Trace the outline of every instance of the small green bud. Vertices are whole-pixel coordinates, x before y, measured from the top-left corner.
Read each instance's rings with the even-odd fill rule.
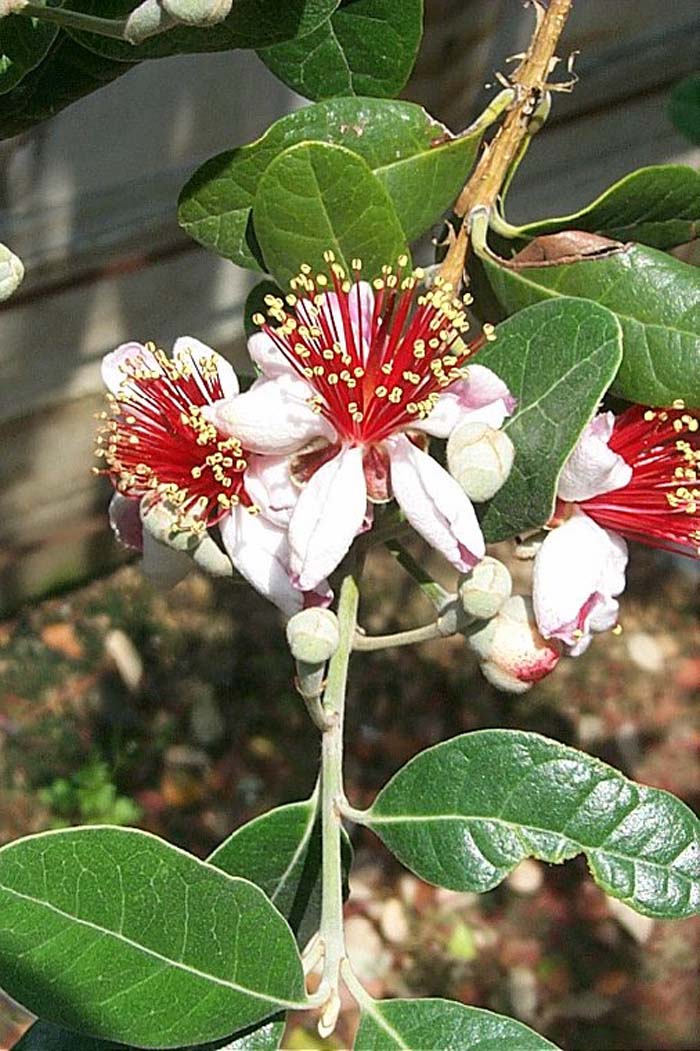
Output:
[[[512,588],[512,579],[507,567],[497,559],[486,555],[462,581],[459,588],[459,593],[464,611],[469,616],[486,620],[495,616],[511,596]]]
[[[151,36],[164,32],[176,24],[176,20],[166,11],[160,0],[145,0],[127,17],[124,29],[124,38],[135,47]]]
[[[24,267],[21,260],[9,249],[4,245],[0,243],[0,303],[8,298],[14,293],[24,277]],[[2,17],[2,0],[0,0],[0,17]]]
[[[160,0],[164,9],[173,19],[179,22],[195,26],[204,26],[213,25],[225,20],[231,10],[233,0]]]
[[[494,496],[507,480],[514,460],[514,446],[507,434],[482,423],[467,421],[456,427],[447,442],[447,459],[449,471],[469,497],[476,502],[482,502]]]
[[[317,665],[325,663],[337,650],[341,638],[336,614],[327,609],[315,607],[300,611],[290,618],[286,631],[289,646],[294,659],[306,665]]]

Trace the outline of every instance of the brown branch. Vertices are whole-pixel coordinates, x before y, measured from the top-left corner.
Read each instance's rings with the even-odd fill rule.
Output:
[[[515,91],[515,99],[495,137],[487,147],[456,203],[454,210],[464,221],[440,268],[440,276],[456,288],[460,286],[469,245],[470,231],[470,215],[477,209],[491,213],[509,171],[528,134],[530,122],[537,107],[549,89],[548,78],[556,64],[555,50],[572,7],[573,0],[551,0],[546,9],[536,0],[536,24],[528,50],[510,79]]]

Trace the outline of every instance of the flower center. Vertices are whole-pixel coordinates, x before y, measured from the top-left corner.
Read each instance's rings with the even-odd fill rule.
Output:
[[[96,454],[106,461],[106,472],[119,492],[136,499],[151,493],[165,500],[184,517],[193,518],[201,530],[216,523],[239,502],[252,505],[243,483],[248,457],[236,438],[224,436],[202,416],[201,407],[223,398],[221,382],[214,357],[195,356],[188,351],[180,351],[171,359],[152,344],[147,344],[144,354],[130,356],[121,366],[124,376],[118,395],[107,394],[110,408],[98,417],[105,421],[97,440]]]
[[[582,502],[580,506],[599,524],[639,542],[695,557],[700,557],[700,425],[695,416],[686,411],[682,402],[678,400],[670,409],[651,409],[635,405],[616,419],[609,446],[632,467],[632,478],[626,486]]]
[[[472,298],[455,299],[451,285],[437,280],[434,286],[418,294],[417,287],[425,275],[419,268],[403,276],[407,258],[400,257],[398,273],[386,266],[371,285],[360,281],[361,261],[353,260],[352,282],[330,251],[324,257],[330,268],[331,281],[322,273],[312,278],[310,266],[303,265],[285,300],[271,295],[265,298],[270,321],[259,313],[253,318],[315,392],[312,405],[333,424],[341,441],[364,446],[377,443],[398,431],[407,429],[430,414],[444,388],[465,376],[464,363],[477,346],[467,344],[462,337],[469,327],[465,309]],[[492,328],[485,326],[486,339],[492,335]]]

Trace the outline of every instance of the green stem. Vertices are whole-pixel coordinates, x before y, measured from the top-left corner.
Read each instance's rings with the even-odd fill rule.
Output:
[[[343,891],[341,849],[341,823],[340,806],[344,798],[342,770],[343,750],[343,725],[349,661],[356,629],[359,600],[359,589],[356,577],[350,572],[343,580],[337,612],[340,630],[340,644],[330,663],[324,698],[325,725],[322,739],[321,784],[322,837],[322,908],[319,934],[324,948],[324,962],[321,985],[325,994],[323,1011],[319,1025],[319,1033],[325,1037],[334,1030],[340,1005],[339,985],[341,964],[346,957],[343,923]]]
[[[29,3],[21,10],[21,14],[27,16],[54,23],[65,28],[81,30],[112,38],[124,39],[125,20],[115,20],[86,15],[79,12]]]
[[[364,635],[360,632],[356,633],[353,644],[353,649],[357,651],[374,651],[419,643],[439,638],[445,637],[445,633],[437,621],[420,627],[392,634],[371,636]]]
[[[414,580],[418,585],[423,593],[435,607],[439,611],[455,597],[451,594],[430,576],[397,539],[393,538],[385,541],[385,546],[401,566]]]

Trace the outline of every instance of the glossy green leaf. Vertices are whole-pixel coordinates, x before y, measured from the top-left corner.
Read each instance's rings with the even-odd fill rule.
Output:
[[[496,887],[526,856],[557,863],[584,852],[594,879],[608,893],[648,916],[673,918],[691,915],[700,908],[700,824],[689,808],[669,793],[633,783],[616,770],[586,754],[535,734],[508,730],[483,730],[458,737],[423,751],[401,769],[381,791],[364,821],[399,859],[424,880],[456,890],[484,892]]]
[[[343,146],[363,158],[390,196],[408,242],[426,231],[453,202],[473,165],[483,129],[474,129],[456,137],[418,106],[406,102],[365,99],[338,99],[304,108],[277,121],[257,142],[213,157],[200,168],[182,190],[178,220],[191,237],[237,263],[253,270],[264,267],[250,217],[257,184],[271,162],[287,147],[306,141],[318,141]]]
[[[137,1048],[76,1033],[45,1022],[36,1022],[14,1047],[13,1051],[138,1051]],[[226,1038],[222,1041],[178,1049],[175,1051],[278,1051],[283,1034],[285,1025],[283,1018],[275,1021],[267,1022],[245,1031],[234,1038]]]
[[[224,51],[239,48],[252,49],[310,34],[327,19],[337,6],[337,0],[260,0],[235,0],[229,15],[224,22],[206,28],[196,28],[178,25],[161,34],[151,37],[136,47],[124,41],[81,31],[69,30],[70,34],[84,47],[105,58],[130,62],[185,53]],[[135,8],[134,0],[72,0],[72,7],[90,15],[117,19],[125,17]]]
[[[675,126],[694,144],[700,145],[700,74],[694,74],[676,85],[671,94],[668,107],[669,115]]]
[[[564,298],[535,305],[518,313],[497,327],[495,340],[478,353],[478,361],[495,371],[507,384],[517,403],[516,411],[505,427],[515,446],[516,454],[510,477],[482,514],[482,527],[488,541],[502,540],[542,525],[552,516],[559,475],[579,436],[614,377],[621,359],[621,329],[613,313],[594,304]]]
[[[414,65],[422,33],[423,0],[344,0],[335,13],[310,36],[260,50],[259,55],[273,73],[297,92],[312,100],[318,100],[341,96],[364,95],[390,98],[398,94],[405,84]]]
[[[513,1019],[484,1010],[441,999],[402,1000],[398,999],[364,1005],[355,1045],[358,1051],[422,1051],[435,1048],[441,1051],[556,1051],[556,1047],[523,1024]]]
[[[286,150],[271,162],[259,182],[253,209],[253,223],[268,271],[283,288],[305,262],[315,271],[325,271],[324,252],[332,249],[338,262],[349,272],[352,259],[358,257],[362,260],[365,274],[370,278],[379,274],[383,265],[396,263],[398,257],[408,252],[404,235],[390,198],[365,161],[344,147],[318,143],[301,143]]]
[[[679,165],[660,165],[641,169],[626,176],[612,186],[589,205],[577,212],[561,217],[542,220],[517,228],[517,235],[528,238],[567,229],[583,230],[604,235],[621,242],[634,241],[661,249],[667,249],[691,240],[700,234],[700,173],[691,167]]]
[[[133,68],[131,64],[102,59],[81,47],[61,30],[55,38],[44,59],[13,88],[0,96],[0,140],[17,135],[55,114],[73,102],[110,82]]]
[[[7,92],[17,85],[25,76],[41,62],[58,34],[58,27],[38,19],[19,15],[10,15],[0,19],[0,94]]]
[[[152,1048],[175,1047],[215,1040],[306,1000],[301,962],[290,928],[256,885],[230,876],[147,833],[121,828],[98,826],[36,835],[0,849],[0,968],[3,989],[43,1020],[103,1039]]]
[[[255,882],[288,921],[300,945],[305,945],[318,928],[321,909],[321,829],[314,797],[305,801],[286,805],[268,812],[242,826],[214,851],[207,861],[229,874]],[[352,850],[349,840],[344,835],[343,848],[345,874],[347,878],[352,858]]]
[[[535,302],[562,296],[577,296],[601,304],[616,314],[623,330],[623,359],[613,390],[623,398],[648,405],[670,405],[676,399],[683,399],[690,405],[700,405],[700,270],[657,250],[639,245],[630,245],[603,255],[551,265],[527,266],[518,269],[502,267],[492,260],[483,259],[493,289],[509,314]]]

